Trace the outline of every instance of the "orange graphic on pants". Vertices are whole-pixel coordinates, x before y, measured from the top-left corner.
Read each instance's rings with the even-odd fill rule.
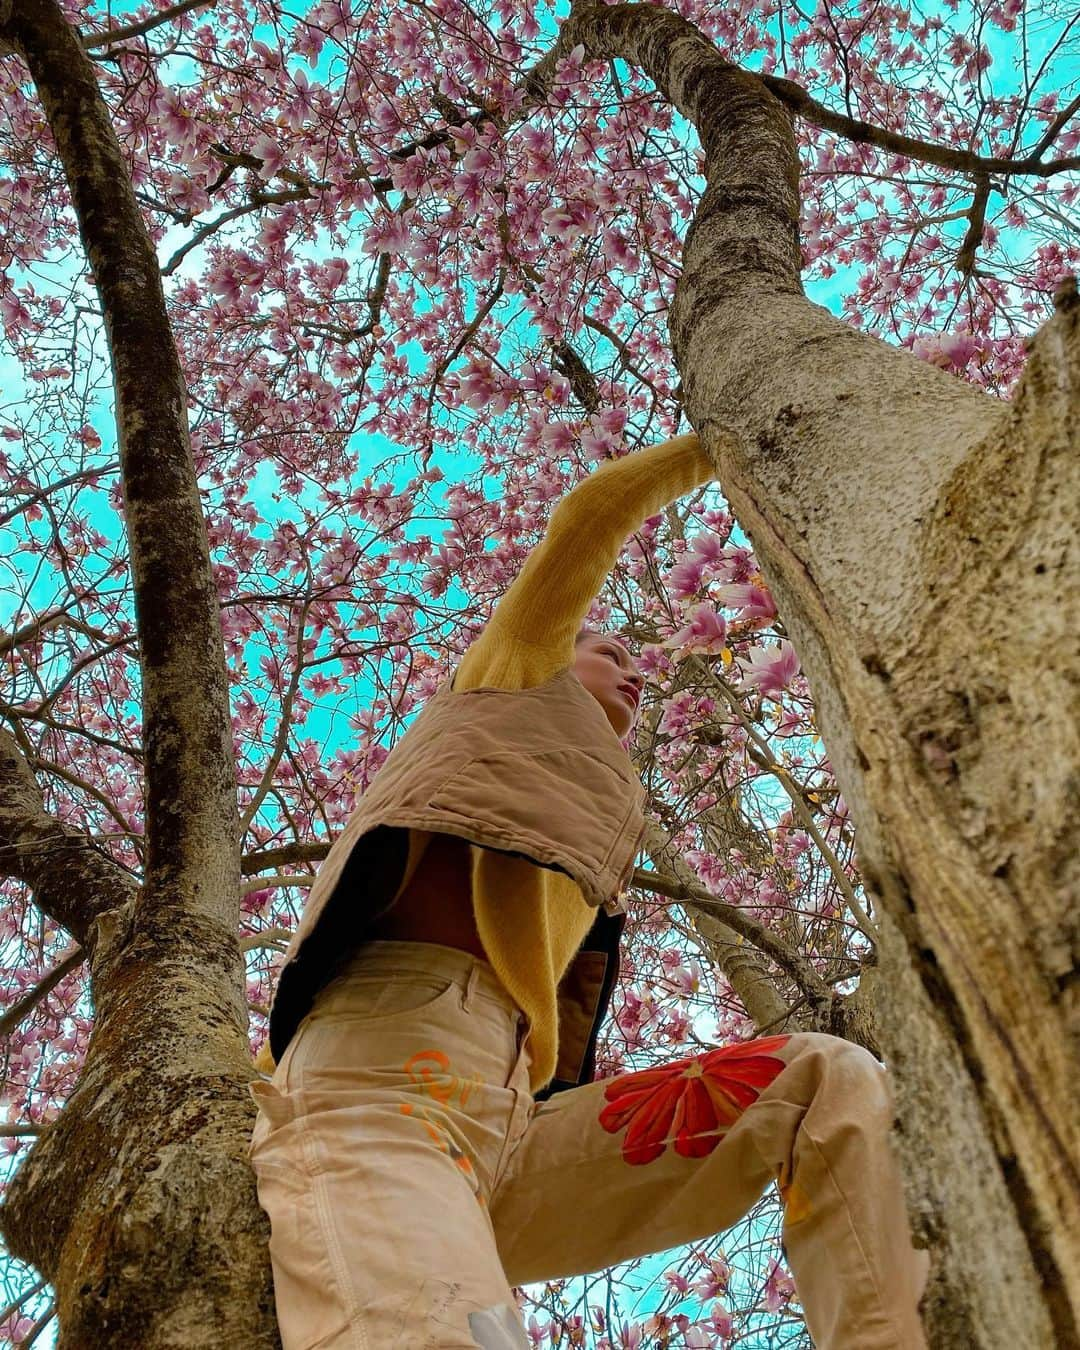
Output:
[[[469,1096],[482,1080],[478,1078],[463,1078],[451,1072],[449,1057],[441,1051],[429,1048],[415,1053],[404,1062],[403,1070],[436,1103],[447,1105],[456,1100],[463,1107]],[[448,1155],[469,1182],[480,1206],[485,1204],[472,1161],[453,1139],[443,1116],[438,1110],[421,1103],[406,1102],[399,1106],[400,1113],[420,1120],[435,1146]]]

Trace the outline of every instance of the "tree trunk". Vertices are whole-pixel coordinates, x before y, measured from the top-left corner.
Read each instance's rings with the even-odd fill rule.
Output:
[[[0,818],[0,828],[19,851],[11,871],[33,884],[36,901],[87,946],[96,1019],[78,1085],[59,1118],[44,1130],[12,1181],[1,1217],[12,1252],[36,1266],[55,1287],[61,1346],[242,1347],[277,1345],[264,1219],[245,1151],[255,1111],[245,1089],[253,1074],[248,1050],[244,965],[239,949],[239,833],[227,678],[217,599],[189,438],[183,378],[166,315],[156,255],[139,213],[118,143],[86,52],[53,0],[0,3],[0,51],[16,51],[28,64],[61,158],[103,311],[113,366],[122,479],[139,641],[144,719],[146,866],[141,889],[121,880],[69,837],[63,851],[77,861],[74,872],[63,873],[64,856],[49,853],[47,838],[65,833],[45,816],[32,776],[10,737],[0,748],[0,776],[18,789]]]
[[[1026,375],[1012,407],[839,322],[804,298],[799,280],[797,156],[788,115],[755,78],[729,66],[691,25],[651,6],[577,8],[559,35],[562,53],[583,42],[590,58],[621,57],[642,67],[702,135],[708,185],[688,238],[670,326],[689,416],[714,453],[721,486],[749,537],[811,681],[824,740],[857,824],[862,873],[879,902],[881,966],[877,1006],[881,1042],[899,1094],[899,1142],[918,1233],[932,1248],[934,1272],[924,1318],[934,1347],[1044,1348],[1077,1344],[1080,1315],[1080,1180],[1077,1175],[1075,916],[1078,747],[1077,425],[1078,309],[1074,284],[1063,287],[1057,315],[1034,341]]]

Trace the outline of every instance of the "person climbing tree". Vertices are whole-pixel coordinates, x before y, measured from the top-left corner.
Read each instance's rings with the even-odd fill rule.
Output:
[[[321,867],[284,961],[269,1019],[273,1076],[250,1085],[259,1109],[249,1151],[269,1219],[277,1315],[284,1347],[528,1347],[512,1287],[593,1270],[710,1235],[736,1222],[774,1180],[784,1203],[784,1242],[811,1333],[821,1350],[912,1350],[925,1344],[917,1311],[929,1260],[912,1246],[898,1169],[889,1149],[890,1094],[883,1068],[864,1048],[824,1034],[772,1035],[593,1082],[595,1040],[613,988],[625,911],[621,896],[643,834],[645,794],[625,747],[638,716],[643,674],[618,636],[580,626],[627,536],[651,513],[713,476],[712,464],[696,435],[685,435],[606,463],[568,493],[480,635],[392,750]]]

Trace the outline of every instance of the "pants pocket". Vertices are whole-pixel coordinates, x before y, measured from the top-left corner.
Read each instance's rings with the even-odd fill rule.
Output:
[[[248,1148],[248,1157],[252,1160],[272,1142],[282,1143],[282,1131],[297,1129],[298,1113],[295,1098],[288,1093],[280,1090],[274,1083],[261,1079],[257,1079],[248,1084],[248,1092],[257,1107],[257,1115]]]
[[[461,999],[463,991],[457,980],[449,976],[413,972],[398,975],[390,974],[351,975],[347,983],[335,989],[330,987],[318,998],[306,1022],[322,1024],[373,1025],[404,1017],[419,1017],[438,1012],[445,1006],[451,1006],[455,997]]]

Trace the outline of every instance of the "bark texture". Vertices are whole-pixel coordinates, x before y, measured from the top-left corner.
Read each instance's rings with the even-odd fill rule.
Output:
[[[58,1120],[44,1130],[13,1180],[0,1220],[11,1251],[35,1265],[55,1287],[61,1348],[118,1345],[146,1347],[272,1346],[277,1343],[264,1224],[245,1151],[255,1111],[245,1089],[253,1075],[248,1051],[243,961],[239,951],[239,837],[226,670],[214,582],[188,435],[183,381],[165,310],[156,256],[142,222],[109,117],[84,50],[53,0],[7,0],[0,8],[0,50],[17,53],[28,65],[62,160],[103,311],[112,359],[125,513],[132,568],[142,681],[147,861],[141,887],[45,816],[31,771],[10,736],[0,742],[0,773],[9,789],[0,825],[17,861],[7,869],[33,886],[37,903],[87,945],[96,1021],[79,1083]]]
[[[620,57],[640,66],[698,129],[706,156],[707,186],[689,236],[670,326],[690,419],[715,452],[719,480],[756,552],[811,681],[824,739],[858,826],[861,866],[880,908],[879,1033],[898,1088],[900,1143],[917,1229],[931,1247],[935,1269],[924,1317],[933,1346],[1039,1350],[1080,1340],[1080,1205],[1076,1111],[1076,849],[1068,828],[1077,813],[1080,751],[1075,713],[1078,672],[1078,311],[1075,284],[1064,286],[1057,315],[1035,340],[1023,386],[1010,407],[838,321],[804,297],[799,280],[797,157],[788,113],[757,81],[727,64],[691,25],[651,6],[577,7],[559,35],[563,53],[582,42],[590,58]]]

